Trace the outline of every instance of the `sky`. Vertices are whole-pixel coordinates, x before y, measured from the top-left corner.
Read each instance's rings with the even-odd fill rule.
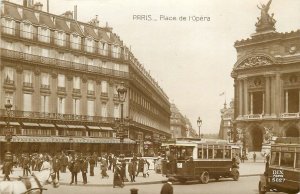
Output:
[[[261,12],[256,5],[267,4],[268,0],[153,0],[49,0],[50,12],[59,15],[69,10],[74,11],[74,5],[77,5],[77,17],[79,21],[88,22],[97,15],[103,27],[106,23],[113,28],[113,32],[119,35],[124,44],[131,48],[134,55],[163,89],[168,96],[171,103],[175,103],[181,113],[189,118],[194,128],[198,131],[196,120],[200,116],[202,120],[201,133],[218,133],[221,119],[220,111],[225,101],[229,103],[233,96],[233,80],[230,75],[237,57],[234,45],[234,41],[250,38],[251,34],[255,33],[255,24]],[[269,12],[274,13],[274,17],[277,21],[275,27],[278,32],[288,32],[300,29],[300,0],[273,0]],[[175,18],[177,20],[160,20],[162,16]],[[46,0],[40,0],[44,5],[44,11],[46,11]],[[10,0],[21,4],[22,0]],[[148,18],[150,14],[152,20],[140,20]],[[179,19],[186,16],[185,22]],[[206,18],[201,21],[201,16]],[[219,96],[224,91],[225,95]]]

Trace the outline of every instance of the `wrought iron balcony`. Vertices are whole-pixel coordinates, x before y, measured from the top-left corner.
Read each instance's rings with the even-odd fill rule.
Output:
[[[283,113],[282,115],[281,113],[281,118],[299,118],[300,117],[300,113]]]
[[[49,90],[50,89],[50,85],[42,84],[41,85],[41,89],[45,89]]]
[[[79,89],[73,88],[73,93],[77,93],[77,94],[81,92],[81,90]]]
[[[4,80],[4,84],[9,85],[14,85],[14,80],[6,79]]]
[[[112,117],[92,116],[86,115],[65,114],[55,113],[36,112],[28,111],[27,111],[11,110],[10,117],[13,118],[17,118],[44,119],[50,120],[75,121],[82,121],[106,123],[114,123],[116,118]],[[7,117],[7,113],[5,109],[0,109],[0,118],[3,117]]]
[[[91,90],[88,90],[87,93],[89,95],[95,95],[95,91]]]
[[[53,58],[46,57],[30,54],[25,53],[1,48],[1,57],[2,59],[7,58],[16,60],[27,61],[31,63],[34,63],[45,66],[50,66],[55,67],[61,69],[69,69],[67,70],[74,69],[79,71],[88,72],[98,73],[101,74],[108,75],[120,77],[129,77],[129,73],[124,71],[119,71],[111,69],[94,66],[92,66],[80,63],[77,63],[69,61],[61,60]]]
[[[66,92],[66,88],[64,87],[59,87],[58,85],[57,90],[59,92]]]
[[[33,83],[27,82],[23,82],[23,86],[25,87],[32,88],[33,87]]]

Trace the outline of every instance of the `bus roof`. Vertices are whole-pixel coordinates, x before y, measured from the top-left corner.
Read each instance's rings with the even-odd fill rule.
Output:
[[[279,137],[275,140],[275,144],[280,144],[278,143],[283,144],[300,144],[300,137]]]

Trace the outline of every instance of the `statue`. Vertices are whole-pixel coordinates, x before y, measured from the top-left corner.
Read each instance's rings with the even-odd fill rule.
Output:
[[[261,4],[260,8],[257,4],[258,9],[262,10],[261,11],[261,17],[256,19],[259,19],[255,25],[257,27],[256,30],[258,32],[268,31],[270,30],[274,31],[275,29],[274,25],[276,22],[277,21],[273,18],[274,14],[271,14],[271,17],[268,12],[270,8],[270,3],[271,5],[272,0],[268,0],[270,1],[266,4],[267,5]]]

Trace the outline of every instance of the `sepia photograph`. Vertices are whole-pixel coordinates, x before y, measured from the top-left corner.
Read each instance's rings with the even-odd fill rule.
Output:
[[[0,61],[0,194],[157,194],[300,194],[300,0],[89,0],[1,0]]]

